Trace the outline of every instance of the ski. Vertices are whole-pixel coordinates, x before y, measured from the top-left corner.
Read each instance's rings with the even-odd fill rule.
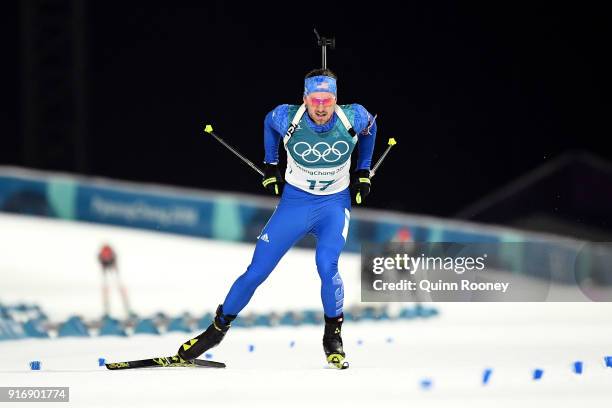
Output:
[[[175,356],[165,357],[158,357],[149,359],[107,363],[105,365],[107,369],[112,370],[132,369],[136,368],[159,367],[196,367],[219,368],[224,368],[226,367],[225,363],[215,361],[195,359],[193,360],[185,360],[176,355]]]

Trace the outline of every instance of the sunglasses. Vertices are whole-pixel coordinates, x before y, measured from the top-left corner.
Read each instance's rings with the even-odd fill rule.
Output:
[[[335,102],[335,98],[331,97],[325,98],[318,98],[310,96],[307,96],[307,101],[310,105],[314,105],[316,106],[321,105],[325,107],[331,106]]]

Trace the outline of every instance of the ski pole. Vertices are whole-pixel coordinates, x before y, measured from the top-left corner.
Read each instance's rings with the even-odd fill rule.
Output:
[[[224,146],[239,158],[262,176],[264,176],[264,172],[258,167],[240,153],[226,142],[223,139],[213,132],[213,127],[209,124],[207,124],[204,129],[204,132],[209,134],[212,136]]]
[[[390,150],[396,143],[395,139],[391,137],[388,141],[388,145],[386,149],[378,160],[370,171],[369,174],[370,179],[373,178],[376,173],[377,170],[382,163],[386,156]],[[358,192],[356,196],[356,200],[357,204],[361,204],[362,200],[360,191]]]
[[[370,178],[373,178],[376,173],[377,170],[382,163],[388,153],[393,146],[397,144],[394,138],[390,138],[388,141],[388,145],[386,149],[378,160],[370,171]]]

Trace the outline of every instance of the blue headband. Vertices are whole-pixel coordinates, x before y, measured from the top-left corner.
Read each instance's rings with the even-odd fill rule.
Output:
[[[337,96],[337,89],[336,80],[332,77],[320,75],[321,76],[317,76],[306,78],[304,84],[304,97],[311,93],[318,92],[330,92]]]

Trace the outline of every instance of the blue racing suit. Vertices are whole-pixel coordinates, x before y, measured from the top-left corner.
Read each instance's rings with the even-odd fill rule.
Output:
[[[369,169],[373,152],[376,133],[376,122],[362,105],[354,104],[338,106],[343,112],[336,111],[328,123],[321,125],[315,124],[306,112],[301,116],[296,130],[287,141],[283,139],[299,107],[295,105],[279,105],[265,117],[264,128],[265,163],[278,163],[278,148],[282,139],[287,151],[288,164],[285,177],[287,181],[278,206],[259,236],[251,263],[245,272],[233,284],[223,303],[223,313],[236,316],[247,304],[257,288],[269,275],[287,251],[306,234],[313,234],[317,239],[315,260],[321,283],[321,297],[326,317],[337,317],[343,312],[344,288],[338,269],[338,260],[346,240],[349,227],[351,204],[348,180],[351,153],[355,145],[359,148],[356,169]],[[338,114],[344,114],[354,131],[354,136],[349,132]]]

